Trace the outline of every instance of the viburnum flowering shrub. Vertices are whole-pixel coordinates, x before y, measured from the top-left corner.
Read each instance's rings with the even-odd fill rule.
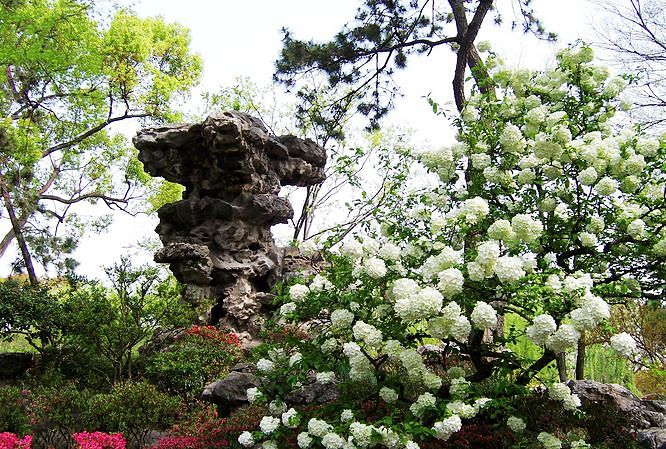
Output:
[[[32,441],[32,436],[27,435],[22,438],[19,437],[13,433],[7,432],[0,432],[0,449],[31,449]]]
[[[258,348],[257,372],[262,384],[248,393],[254,402],[268,405],[258,430],[242,432],[237,441],[245,447],[276,448],[296,434],[299,448],[351,449],[373,447],[408,448],[431,447],[433,440],[447,441],[480,418],[494,420],[515,437],[548,448],[586,447],[585,441],[561,439],[562,433],[549,433],[550,429],[529,428],[527,416],[517,416],[508,397],[529,391],[525,387],[559,355],[575,349],[583,333],[605,323],[612,303],[658,297],[663,294],[666,247],[665,161],[666,141],[643,135],[623,118],[614,119],[621,106],[622,78],[610,77],[607,70],[593,65],[589,47],[562,49],[554,69],[543,72],[505,69],[492,54],[487,60],[493,92],[473,95],[456,123],[458,130],[457,142],[446,148],[418,152],[413,156],[438,177],[438,186],[414,194],[405,205],[382,215],[379,225],[383,236],[353,238],[337,249],[322,250],[329,266],[309,282],[291,286],[278,305],[291,304],[277,315],[277,324],[300,329],[308,338],[284,340]],[[315,414],[290,407],[290,395],[320,378],[337,388],[336,412]],[[578,408],[580,401],[563,382],[548,386],[549,399],[569,411]],[[524,336],[541,349],[537,359],[526,360],[506,348],[506,344]],[[524,319],[525,329],[502,329],[500,317],[510,313]],[[612,339],[612,347],[627,356],[636,352],[627,335]],[[506,382],[502,388],[486,388],[490,378]],[[373,412],[361,407],[369,402],[375,404]]]

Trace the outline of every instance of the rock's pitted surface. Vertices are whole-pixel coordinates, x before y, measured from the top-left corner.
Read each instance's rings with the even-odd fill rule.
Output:
[[[139,132],[134,141],[146,171],[185,186],[183,200],[163,206],[158,212],[160,223],[156,230],[165,246],[155,254],[155,261],[169,264],[177,279],[186,285],[184,299],[195,305],[207,299],[214,299],[212,319],[234,330],[251,342],[262,325],[262,307],[271,300],[270,290],[279,276],[279,257],[270,230],[271,225],[287,222],[293,215],[293,209],[287,199],[277,196],[282,185],[308,186],[324,181],[325,150],[313,142],[292,136],[273,137],[258,119],[239,112],[225,112],[207,117],[203,123],[152,128]]]

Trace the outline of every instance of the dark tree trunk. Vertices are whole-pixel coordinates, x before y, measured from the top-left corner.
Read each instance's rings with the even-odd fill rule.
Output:
[[[565,382],[569,379],[568,378],[566,363],[566,353],[559,353],[561,354],[557,354],[556,359],[557,366],[560,382]]]
[[[576,365],[575,376],[576,380],[581,380],[585,378],[585,362],[586,350],[585,331],[581,331],[581,336],[578,342],[577,356]]]
[[[35,272],[32,260],[23,232],[22,226],[20,220],[17,218],[15,210],[11,200],[11,197],[4,181],[1,181],[0,189],[2,190],[2,197],[12,225],[13,233],[16,239],[23,259],[30,283],[33,286],[38,286],[39,282]]]

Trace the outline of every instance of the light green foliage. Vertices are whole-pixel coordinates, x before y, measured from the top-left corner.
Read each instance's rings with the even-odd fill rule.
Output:
[[[201,60],[189,50],[189,32],[180,25],[166,23],[160,18],[140,18],[128,11],[120,11],[102,23],[92,18],[96,11],[90,3],[76,0],[19,0],[0,9],[0,64],[0,181],[10,195],[3,200],[3,206],[14,210],[20,228],[33,252],[40,256],[42,264],[59,263],[63,269],[62,255],[71,252],[82,229],[70,226],[67,219],[72,207],[81,202],[103,202],[110,207],[138,211],[146,208],[139,199],[154,190],[154,197],[173,198],[173,188],[166,188],[145,174],[134,150],[124,137],[112,133],[111,124],[137,118],[146,123],[173,119],[177,114],[172,108],[173,100],[183,97],[198,80],[201,69]],[[0,244],[0,254],[4,253],[14,236],[10,232]],[[53,226],[53,217],[59,221],[59,226]]]

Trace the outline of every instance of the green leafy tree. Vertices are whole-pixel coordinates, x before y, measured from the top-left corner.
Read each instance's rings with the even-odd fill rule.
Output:
[[[493,90],[491,84],[486,81],[488,74],[474,43],[480,29],[489,12],[494,12],[494,22],[499,23],[503,20],[493,0],[451,0],[447,2],[386,0],[365,0],[358,9],[353,21],[336,34],[331,41],[322,43],[295,39],[287,29],[283,30],[283,49],[276,65],[275,79],[288,86],[294,86],[307,73],[318,72],[326,77],[325,92],[338,88],[340,93],[324,103],[329,112],[326,121],[334,123],[354,106],[361,114],[369,116],[371,127],[378,127],[378,121],[394,106],[393,101],[398,89],[393,77],[396,71],[406,68],[411,56],[422,54],[429,54],[439,47],[451,48],[457,52],[453,81],[453,93],[459,111],[465,104],[465,76],[468,67],[481,91]],[[531,0],[517,0],[520,22],[513,21],[512,27],[521,26],[523,30],[533,32],[541,37],[554,39],[555,35],[546,33],[531,5]],[[317,104],[322,90],[305,86],[298,93],[303,105],[299,112],[306,113],[313,104]]]
[[[63,303],[63,313],[65,317],[60,325],[65,338],[63,345],[65,352],[83,354],[91,360],[97,358],[102,362],[99,371],[104,375],[106,366],[110,368],[109,382],[113,383],[122,379],[131,379],[135,371],[134,364],[138,356],[137,351],[141,345],[151,341],[158,331],[172,329],[188,325],[193,320],[192,312],[180,300],[180,287],[173,278],[163,279],[158,269],[154,267],[134,267],[127,258],[105,270],[112,285],[111,290],[96,282],[75,285]]]
[[[80,203],[105,203],[109,208],[132,211],[131,202],[152,188],[158,193],[157,198],[166,194],[178,194],[177,190],[162,187],[143,172],[135,152],[122,136],[111,133],[113,124],[133,119],[149,121],[173,120],[176,116],[171,106],[174,99],[187,93],[197,81],[201,70],[201,60],[189,50],[189,32],[179,25],[166,23],[160,18],[140,18],[128,11],[121,11],[104,21],[95,20],[92,2],[76,0],[19,0],[2,3],[0,10],[0,110],[0,194],[12,228],[0,241],[0,255],[4,255],[14,238],[19,246],[21,261],[33,284],[37,282],[33,262],[35,255],[43,265],[59,262],[61,268],[72,268],[72,260],[63,262],[63,255],[72,251],[81,232],[89,226],[72,213]]]

